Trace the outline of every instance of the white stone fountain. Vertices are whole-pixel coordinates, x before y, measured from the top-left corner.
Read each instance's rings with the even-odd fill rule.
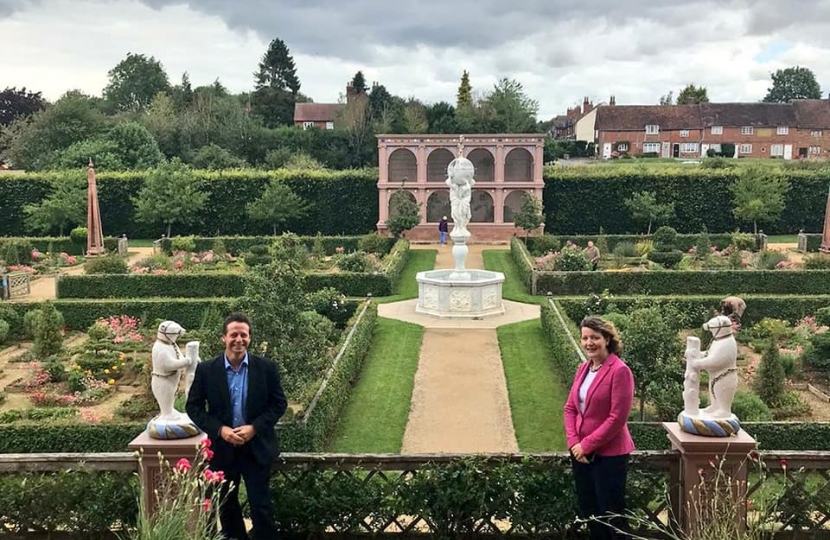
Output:
[[[454,269],[433,270],[420,272],[415,276],[419,284],[419,294],[416,312],[441,318],[452,318],[469,319],[501,315],[505,311],[502,299],[502,287],[504,280],[504,274],[485,270],[466,269],[465,264],[468,252],[467,243],[471,236],[467,228],[471,215],[470,203],[474,178],[474,167],[471,161],[462,156],[463,137],[459,146],[459,156],[450,163],[447,170],[448,176],[446,182],[450,190],[451,209],[454,226],[449,235],[453,242],[452,253],[455,265]]]

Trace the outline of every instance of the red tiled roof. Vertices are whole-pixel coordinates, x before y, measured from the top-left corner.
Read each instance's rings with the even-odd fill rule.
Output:
[[[309,121],[322,122],[333,121],[342,105],[341,104],[317,103],[295,103],[294,122],[304,122]]]
[[[793,100],[791,103],[794,110],[798,128],[806,129],[830,129],[830,99],[823,100],[819,99],[807,99],[803,100]]]
[[[700,105],[701,120],[704,127],[715,126],[729,126],[733,127],[744,126],[763,127],[796,126],[796,120],[793,108],[789,103],[758,103],[706,103]]]
[[[646,125],[658,125],[661,130],[700,129],[701,123],[698,105],[652,106],[640,106],[614,105],[597,108],[596,129],[603,131],[643,131]]]

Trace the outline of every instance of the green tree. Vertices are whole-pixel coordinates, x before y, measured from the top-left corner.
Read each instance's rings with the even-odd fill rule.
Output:
[[[78,174],[72,174],[53,182],[52,191],[42,202],[35,204],[28,204],[24,206],[25,222],[27,228],[33,232],[47,234],[57,228],[61,237],[68,228],[84,223],[86,219],[87,185],[84,175]]]
[[[273,178],[259,198],[249,203],[245,209],[252,220],[272,225],[273,235],[277,234],[278,229],[290,221],[304,216],[309,211],[309,204],[301,197],[294,193],[288,185]]]
[[[146,169],[156,167],[164,158],[155,139],[145,126],[136,122],[129,121],[117,124],[107,135],[106,139],[113,143],[124,166],[129,169]]]
[[[80,141],[57,153],[51,163],[49,168],[58,169],[79,169],[86,166],[92,160],[97,170],[117,171],[124,168],[119,149],[113,141],[102,139],[95,138]]]
[[[296,74],[296,66],[287,46],[281,39],[275,38],[269,45],[259,64],[259,69],[255,74],[255,90],[251,97],[252,112],[262,118],[266,127],[275,127],[281,125],[293,125],[294,108],[300,88],[300,82]]]
[[[0,127],[7,126],[13,121],[18,118],[27,118],[46,107],[46,102],[42,97],[41,92],[30,92],[24,87],[18,90],[16,87],[8,87],[0,92]]]
[[[362,71],[358,71],[354,76],[351,82],[351,85],[355,92],[362,93],[366,93],[368,89],[366,83],[364,75]]]
[[[390,196],[390,215],[386,221],[386,225],[395,238],[399,238],[402,234],[420,224],[420,211],[421,205],[415,202],[414,197],[401,187]]]
[[[771,74],[772,86],[768,88],[768,92],[762,101],[767,102],[785,103],[795,99],[821,99],[822,95],[820,87],[813,72],[808,68],[796,66],[784,69],[780,69]]]
[[[768,168],[755,165],[743,169],[739,174],[738,179],[729,187],[734,199],[733,215],[738,219],[753,223],[753,230],[756,235],[758,230],[757,225],[758,221],[773,223],[779,219],[784,208],[784,197],[788,187],[786,179]]]
[[[106,129],[108,121],[99,108],[100,100],[87,96],[77,91],[69,91],[52,105],[32,115],[30,119],[20,118],[14,121],[4,132],[0,146],[7,148],[6,154],[16,169],[40,170],[49,167],[57,153],[77,142],[97,137]]]
[[[63,346],[63,335],[64,317],[55,307],[51,302],[46,301],[37,309],[37,313],[31,322],[34,341],[33,352],[37,358],[43,360],[60,352]]]
[[[414,134],[427,133],[429,126],[424,105],[416,99],[411,99],[405,106],[403,114],[403,126],[406,133]]]
[[[526,231],[526,240],[530,232],[540,227],[544,221],[543,205],[541,200],[529,192],[525,192],[523,196],[521,210],[514,215],[514,225]]]
[[[143,111],[148,107],[159,92],[168,92],[170,88],[168,77],[160,62],[153,57],[148,58],[142,54],[128,53],[127,57],[108,72],[109,82],[102,93],[111,110],[130,112]]]
[[[785,391],[784,386],[785,375],[783,366],[780,359],[778,344],[775,339],[771,339],[762,353],[761,359],[757,375],[753,382],[754,390],[765,404],[770,407],[774,408],[780,404]]]
[[[630,313],[622,335],[622,340],[625,346],[624,355],[626,363],[631,369],[635,383],[635,395],[640,399],[639,417],[641,421],[645,421],[645,403],[655,396],[660,395],[659,390],[677,378],[684,371],[681,364],[682,352],[682,343],[678,336],[677,329],[673,328],[660,308],[655,306],[636,309]]]
[[[435,134],[453,134],[459,132],[455,114],[455,108],[448,103],[443,101],[427,106],[425,111],[428,124],[428,132]]]
[[[707,88],[703,86],[698,87],[693,84],[689,84],[681,90],[677,97],[676,103],[679,105],[688,105],[704,103],[708,103],[709,101]]]
[[[536,115],[538,111],[538,102],[526,95],[521,83],[512,79],[503,78],[496,84],[491,92],[484,96],[479,105],[482,116],[482,123],[480,127],[481,131],[496,133],[524,133],[534,130],[536,126]]]
[[[170,158],[180,154],[179,139],[179,117],[177,111],[177,106],[174,99],[164,93],[158,93],[149,106],[146,113],[141,116],[140,120],[157,142],[159,148],[166,157]]]
[[[666,95],[661,96],[658,102],[659,106],[669,106],[674,105],[674,98],[673,91],[669,91]]]
[[[647,225],[647,234],[651,234],[652,223],[656,222],[659,223],[669,221],[675,214],[674,203],[667,203],[661,204],[657,202],[655,193],[648,191],[634,193],[630,198],[624,200],[624,204],[631,214],[633,220]]]
[[[193,102],[194,94],[188,72],[184,72],[182,75],[181,84],[174,86],[171,90],[170,95],[176,110],[181,111],[185,110]]]
[[[173,224],[185,225],[197,222],[200,214],[208,199],[208,194],[201,191],[198,180],[193,175],[191,169],[177,158],[162,164],[148,175],[142,188],[133,200],[136,219],[144,223],[153,224],[163,224],[166,228],[166,236],[170,238]]]
[[[464,69],[457,93],[456,110],[461,110],[472,107],[473,103],[472,88],[469,77],[469,73]]]
[[[211,143],[199,149],[196,153],[191,161],[191,165],[198,169],[217,170],[243,168],[247,165],[246,161],[233,155],[230,151],[215,144]]]

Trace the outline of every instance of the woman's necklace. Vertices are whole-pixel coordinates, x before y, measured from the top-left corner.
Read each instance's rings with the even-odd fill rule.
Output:
[[[588,367],[591,372],[597,372],[603,365],[604,364],[599,364],[601,365],[595,367],[592,363],[592,365]]]

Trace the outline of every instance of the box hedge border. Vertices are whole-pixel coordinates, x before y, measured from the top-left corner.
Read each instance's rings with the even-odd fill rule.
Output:
[[[165,274],[161,275],[140,274],[68,275],[58,279],[57,296],[61,299],[121,298],[145,298],[166,297],[189,298],[209,298],[215,295],[226,297],[239,297],[244,294],[245,278],[243,273],[224,272],[206,273]],[[326,273],[308,272],[305,277],[305,287],[307,291],[315,291],[325,287],[332,287],[347,296],[363,297],[368,296],[387,296],[392,294],[409,257],[409,242],[400,239],[384,259],[385,266],[382,273],[354,273],[350,272]]]
[[[221,240],[227,252],[234,256],[238,256],[256,245],[269,245],[280,236],[227,236],[205,237],[194,237],[195,251],[202,252],[212,250],[217,240]],[[346,253],[359,251],[360,236],[301,236],[300,240],[304,242],[310,252],[318,239],[322,242],[326,255],[333,255],[338,247],[342,247]],[[159,240],[161,249],[168,255],[172,255],[173,238],[163,238]],[[395,244],[395,240],[390,237],[383,237],[383,255],[389,253]]]
[[[86,244],[78,244],[71,241],[70,237],[50,237],[0,237],[0,257],[5,253],[5,247],[7,243],[12,242],[28,243],[33,248],[43,253],[49,252],[56,253],[66,252],[69,255],[82,255],[86,249]],[[104,247],[107,252],[117,252],[118,248],[118,238],[114,237],[104,237]]]
[[[830,292],[830,270],[736,270],[679,271],[620,272],[607,271],[599,272],[536,272],[536,294],[573,295],[585,295],[607,291],[616,295],[668,295],[680,293],[692,295],[713,294],[733,295],[750,294],[788,294],[801,295],[824,294]]]
[[[634,244],[652,239],[652,235],[618,234],[602,234],[608,245],[609,253],[601,254],[605,257],[609,256],[616,246],[623,242],[630,242]],[[572,234],[574,235],[545,235],[545,237],[554,237],[562,247],[568,241],[580,246],[587,246],[588,241],[597,242],[601,235]],[[677,234],[675,244],[677,249],[686,252],[697,244],[700,234]],[[721,250],[732,244],[732,235],[728,232],[718,234],[708,234],[711,244]],[[538,243],[544,241],[541,237],[529,237],[526,241],[528,249],[536,253]],[[758,238],[756,238],[756,250],[757,248]]]

